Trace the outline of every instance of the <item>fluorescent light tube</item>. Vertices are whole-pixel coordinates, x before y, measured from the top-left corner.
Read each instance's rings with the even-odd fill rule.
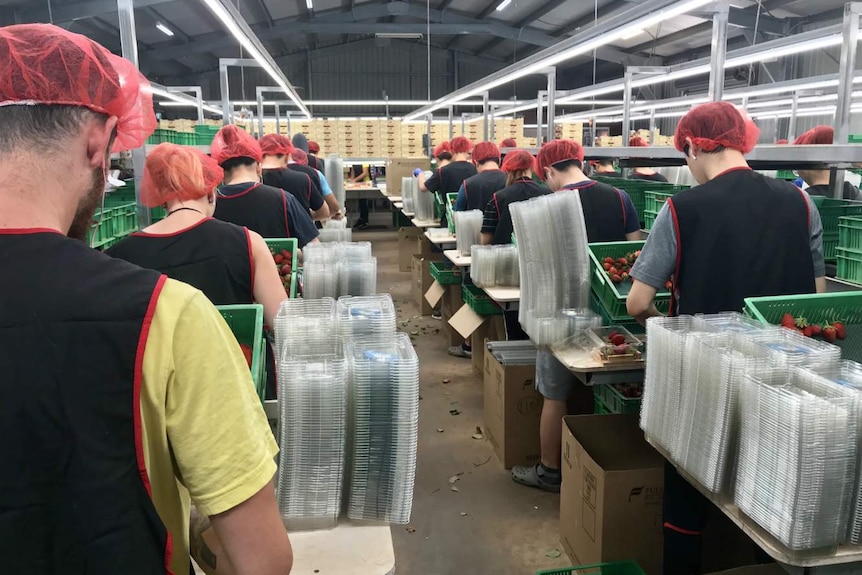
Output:
[[[511,4],[512,0],[504,0],[496,7],[496,11],[498,12],[502,11]]]
[[[646,31],[643,29],[639,29],[631,32],[625,35],[620,38],[622,40],[629,40],[634,38],[644,33]]]
[[[313,0],[306,0],[306,4],[307,8],[309,11],[313,11]]]
[[[155,26],[156,28],[166,35],[170,37],[174,37],[174,32],[169,28],[161,22],[157,22]]]

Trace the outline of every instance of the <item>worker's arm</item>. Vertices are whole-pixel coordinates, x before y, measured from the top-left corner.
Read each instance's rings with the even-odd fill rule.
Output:
[[[665,292],[665,285],[675,272],[677,252],[677,242],[668,205],[667,204],[659,211],[648,239],[630,273],[633,283],[627,299],[627,310],[639,323],[644,324],[649,317],[661,315],[654,306],[655,295],[660,290]]]
[[[282,303],[287,297],[280,275],[271,253],[263,238],[255,232],[248,231],[252,249],[254,276],[253,294],[256,302],[264,306],[264,320],[266,325],[271,327]]]
[[[329,218],[330,215],[329,206],[325,201],[321,188],[317,184],[311,177],[307,176],[307,195],[311,216],[314,221],[322,221]]]
[[[633,285],[628,294],[626,304],[628,313],[636,319],[641,325],[645,325],[647,318],[663,315],[657,309],[654,304],[654,299],[657,292],[655,288],[637,280],[633,280]]]
[[[483,221],[481,229],[480,241],[482,245],[488,245],[492,243],[499,223],[499,214],[497,209],[496,194],[495,194],[485,207],[483,214]]]
[[[330,211],[330,218],[334,220],[341,220],[344,216],[342,212],[338,201],[334,194],[331,194],[323,197],[325,201],[329,207]]]
[[[321,207],[317,210],[311,210],[310,212],[311,216],[314,221],[322,221],[330,218],[330,209],[328,204],[324,201]]]
[[[420,172],[418,176],[418,190],[426,192],[435,192],[439,190],[440,186],[439,170],[435,170],[430,177],[426,179],[425,176],[424,171]]]
[[[810,249],[814,268],[815,284],[816,293],[825,293],[827,288],[825,275],[825,261],[823,249],[823,232],[822,221],[818,210],[812,199],[808,194],[804,194],[808,202],[809,218],[809,237]]]
[[[285,193],[285,197],[287,214],[287,225],[291,237],[297,238],[299,247],[301,248],[310,243],[317,243],[318,231],[308,212],[292,195]]]
[[[455,203],[453,207],[453,211],[465,211],[467,208],[467,195],[466,180],[459,188],[459,189]]]
[[[826,293],[827,287],[826,276],[815,278],[816,293]]]
[[[492,242],[494,237],[493,233],[483,232],[482,232],[480,237],[480,241],[481,245],[490,245]]]
[[[626,235],[626,240],[629,241],[638,241],[642,240],[642,232],[639,230],[634,232],[628,233]]]

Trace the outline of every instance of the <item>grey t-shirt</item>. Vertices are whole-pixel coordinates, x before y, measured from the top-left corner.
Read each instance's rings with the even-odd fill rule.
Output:
[[[632,277],[660,291],[664,290],[666,283],[674,273],[676,265],[677,249],[677,242],[672,219],[666,202],[657,216],[646,243],[631,272]],[[810,196],[805,195],[809,204],[810,216],[809,230],[811,252],[814,264],[814,271],[815,277],[825,277],[825,266],[822,241],[823,231],[820,215]]]

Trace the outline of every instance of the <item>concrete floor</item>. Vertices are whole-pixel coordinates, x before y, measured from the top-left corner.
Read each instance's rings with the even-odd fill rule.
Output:
[[[354,233],[354,241],[371,241],[378,264],[378,292],[391,292],[399,314],[399,329],[408,333],[419,332],[413,339],[420,361],[420,411],[419,446],[412,520],[410,526],[392,526],[397,573],[412,575],[452,575],[462,573],[505,575],[533,575],[537,570],[571,566],[558,541],[559,496],[515,485],[495,455],[489,441],[472,439],[477,426],[483,426],[483,382],[472,372],[470,360],[448,357],[439,322],[428,317],[420,318],[410,290],[410,273],[399,272],[397,234],[393,229],[382,230],[374,226],[368,231]],[[451,491],[450,477],[461,474],[454,486],[459,490]],[[450,409],[459,409],[459,416],[450,415]]]

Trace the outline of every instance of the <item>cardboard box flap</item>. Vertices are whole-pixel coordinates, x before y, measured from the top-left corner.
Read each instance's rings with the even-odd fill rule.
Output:
[[[445,288],[442,284],[435,280],[425,294],[425,298],[428,303],[434,308],[442,298],[444,294]]]
[[[477,314],[468,306],[464,305],[449,319],[449,324],[462,336],[466,339],[472,335],[486,320],[487,316],[484,317]]]
[[[621,471],[658,467],[664,467],[664,458],[645,441],[643,432],[640,428],[637,416],[621,414],[617,415],[605,415],[598,418],[590,416],[566,416],[564,422],[576,440],[581,444],[588,455],[606,472]]]

